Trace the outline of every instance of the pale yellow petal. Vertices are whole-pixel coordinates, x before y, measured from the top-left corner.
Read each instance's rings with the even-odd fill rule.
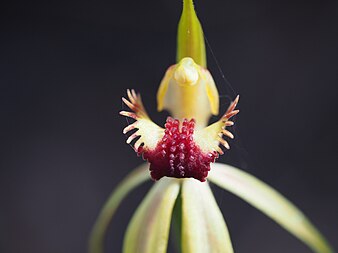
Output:
[[[202,183],[194,179],[185,179],[184,178],[182,188],[182,253],[233,253],[232,245],[227,227],[222,214],[216,202],[207,181]]]
[[[237,168],[224,164],[217,164],[212,164],[208,179],[212,182],[242,198],[250,204],[260,210],[306,244],[315,252],[320,253],[333,253],[333,250],[325,239],[321,234],[311,223],[303,213],[295,206],[278,192],[263,182],[251,175]]]
[[[211,113],[214,115],[218,115],[219,111],[219,96],[218,91],[213,78],[209,71],[205,70],[203,70],[205,74],[206,78],[206,91],[209,101],[211,109]]]
[[[180,180],[169,178],[163,178],[155,184],[137,209],[128,227],[125,237],[123,251],[125,253],[165,253],[167,248],[172,213],[174,205],[180,190]]]
[[[173,66],[169,67],[164,76],[160,84],[157,94],[157,109],[158,111],[162,111],[164,108],[164,104],[165,100],[169,85],[170,80],[172,79],[175,67],[176,66]]]

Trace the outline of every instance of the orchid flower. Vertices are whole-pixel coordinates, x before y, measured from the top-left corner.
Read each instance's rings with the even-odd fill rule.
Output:
[[[253,176],[237,168],[225,164],[215,163],[217,158],[230,148],[229,141],[235,136],[228,130],[234,123],[234,116],[240,111],[236,108],[239,101],[238,95],[215,123],[208,125],[210,115],[219,115],[219,95],[212,76],[206,67],[206,57],[203,32],[195,12],[192,0],[184,0],[182,14],[178,29],[177,63],[169,67],[160,83],[157,95],[157,111],[167,110],[170,114],[163,127],[151,121],[142,103],[141,95],[132,90],[127,90],[127,97],[122,99],[129,110],[119,112],[124,116],[130,118],[134,121],[123,129],[123,133],[128,134],[127,143],[132,145],[135,152],[147,161],[130,173],[115,189],[100,213],[92,231],[89,248],[90,253],[104,253],[104,238],[107,227],[120,203],[133,188],[150,179],[156,182],[135,212],[127,228],[123,245],[123,253],[163,253],[167,251],[169,232],[172,221],[174,206],[179,202],[181,252],[186,253],[230,253],[234,252],[226,223],[210,188],[210,182],[236,195],[261,211],[302,241],[316,253],[333,253],[333,250],[320,233],[310,222],[301,211],[274,189]]]

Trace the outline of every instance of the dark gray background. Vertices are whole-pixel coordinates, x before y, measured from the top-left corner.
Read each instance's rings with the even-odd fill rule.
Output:
[[[114,186],[141,161],[127,145],[121,131],[127,122],[117,112],[122,108],[121,99],[127,88],[134,88],[142,93],[145,104],[153,119],[160,123],[165,119],[166,113],[157,114],[155,96],[160,81],[167,67],[175,62],[175,47],[176,27],[181,10],[181,1],[152,0],[148,1],[13,1],[2,4],[0,43],[1,162],[0,177],[0,253],[70,253],[85,252],[89,231],[101,207]],[[338,1],[309,0],[279,1],[240,0],[236,1],[196,1],[196,7],[207,37],[222,69],[237,93],[241,95],[240,107],[241,112],[236,121],[236,140],[231,142],[232,149],[220,160],[240,167],[272,185],[300,207],[338,249],[337,157],[338,149],[337,119],[338,43]],[[228,193],[212,188],[227,220],[236,252],[311,252],[308,248],[252,207]],[[152,183],[148,183],[132,193],[119,210],[109,231],[107,245],[109,252],[120,252],[123,235],[130,216]],[[229,98],[235,95],[224,81],[209,51],[208,66],[217,82],[222,99],[222,111],[228,106]]]

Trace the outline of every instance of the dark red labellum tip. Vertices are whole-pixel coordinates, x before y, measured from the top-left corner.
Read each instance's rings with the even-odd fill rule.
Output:
[[[201,181],[205,181],[210,169],[210,163],[215,161],[218,156],[217,151],[207,153],[203,152],[195,142],[193,137],[195,126],[194,118],[190,120],[184,119],[181,125],[179,120],[168,117],[165,126],[165,133],[162,139],[158,143],[154,150],[147,150],[140,147],[138,153],[143,153],[143,158],[150,163],[150,168],[151,176],[155,181],[165,176],[179,178],[189,178],[191,177]]]

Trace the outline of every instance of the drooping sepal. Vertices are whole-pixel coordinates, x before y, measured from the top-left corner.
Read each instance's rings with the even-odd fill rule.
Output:
[[[228,229],[226,223],[214,197],[208,183],[207,182],[201,183],[195,180],[189,179],[183,180],[181,193],[182,197],[182,253],[233,253],[232,245]]]
[[[298,238],[311,248],[315,253],[334,253],[334,250],[324,237],[303,213],[293,204],[273,188],[260,180],[244,171],[226,164],[214,163],[209,177],[209,181],[230,192],[236,195],[256,208],[261,211],[275,221],[289,232]]]
[[[117,209],[125,197],[134,189],[141,184],[150,179],[148,172],[147,173],[148,167],[145,163],[136,168],[125,177],[116,187],[107,200],[99,214],[91,232],[90,236],[89,245],[89,253],[104,253],[104,244],[106,232],[111,221]]]
[[[146,197],[138,207],[129,224],[125,236],[123,246],[123,253],[163,253],[167,252],[167,247],[172,214],[173,208],[180,191],[180,182],[177,180],[164,179],[157,183],[149,192]]]

